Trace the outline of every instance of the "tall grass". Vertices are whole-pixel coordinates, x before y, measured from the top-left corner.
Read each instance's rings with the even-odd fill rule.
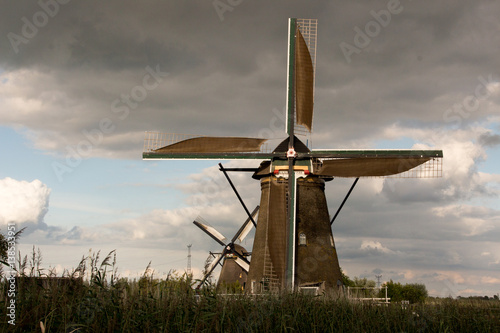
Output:
[[[383,305],[357,302],[326,296],[309,296],[296,293],[290,294],[249,296],[243,294],[221,295],[214,288],[208,287],[196,293],[191,287],[194,282],[189,276],[172,273],[166,279],[156,279],[148,266],[142,277],[137,280],[120,279],[116,273],[116,258],[112,252],[101,261],[98,253],[84,259],[75,271],[68,273],[65,280],[26,276],[18,279],[16,326],[8,325],[5,314],[6,304],[6,281],[2,282],[0,287],[0,331],[41,332],[42,325],[47,332],[270,332],[500,332],[500,302],[441,299],[428,303],[403,307],[399,304]],[[78,277],[83,274],[88,277],[84,280]]]

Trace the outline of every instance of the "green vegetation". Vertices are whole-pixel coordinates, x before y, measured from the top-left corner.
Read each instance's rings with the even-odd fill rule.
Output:
[[[299,294],[269,295],[251,297],[239,294],[232,297],[222,296],[208,289],[202,291],[200,295],[195,295],[189,285],[190,281],[184,277],[174,277],[162,281],[147,277],[138,281],[119,280],[113,285],[102,286],[96,283],[50,284],[44,288],[32,280],[20,280],[16,326],[8,325],[3,314],[0,324],[1,331],[40,332],[40,321],[48,332],[214,332],[218,331],[235,332],[283,332],[287,331],[310,332],[360,331],[369,332],[492,332],[500,330],[500,303],[460,300],[441,300],[431,304],[421,304],[405,307],[398,304],[383,306],[371,303],[355,303],[342,299],[331,299],[327,297],[312,297]],[[5,309],[5,295],[1,296],[0,308]]]
[[[8,230],[5,235],[1,233],[0,234],[0,277],[4,276],[3,275],[3,265],[9,266],[8,259],[8,257],[9,245],[13,243],[17,243],[18,240],[22,233],[24,232],[25,228],[22,228],[22,229],[16,232],[15,232]]]
[[[9,325],[6,314],[8,282],[4,279],[0,283],[0,332],[43,332],[65,332],[274,332],[449,332],[498,332],[500,328],[500,302],[496,300],[487,301],[474,299],[432,299],[422,302],[403,306],[399,303],[383,304],[357,302],[325,295],[315,297],[296,293],[290,294],[249,296],[241,293],[226,295],[218,294],[212,284],[196,293],[191,287],[195,283],[190,276],[171,273],[164,279],[155,278],[149,264],[141,278],[134,280],[122,279],[117,275],[115,251],[110,252],[102,261],[99,252],[84,257],[73,271],[65,271],[62,277],[55,277],[55,272],[41,268],[41,253],[33,251],[31,259],[18,257],[18,267],[15,326]],[[372,284],[362,279],[354,279],[360,284]]]
[[[396,283],[391,280],[382,286],[388,287],[387,293],[392,302],[399,302],[404,300],[408,300],[411,304],[416,303],[422,303],[426,301],[428,294],[425,284],[419,284],[415,283],[402,285],[401,283]]]
[[[385,298],[385,291],[384,287],[387,287],[387,296],[391,301],[393,303],[397,303],[403,301],[407,301],[411,304],[418,303],[424,303],[428,297],[428,293],[425,285],[416,283],[402,285],[401,283],[396,283],[391,280],[388,282],[382,285],[382,289],[375,288],[376,284],[375,281],[362,278],[355,277],[351,279],[342,272],[343,283],[346,287],[353,288],[352,292],[350,294],[354,297],[363,298],[361,297],[370,298]]]

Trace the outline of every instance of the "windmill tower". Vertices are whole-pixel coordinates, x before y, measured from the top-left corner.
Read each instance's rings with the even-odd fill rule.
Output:
[[[259,168],[254,170],[253,178],[261,181],[261,202],[247,284],[251,293],[266,290],[293,289],[315,286],[335,290],[341,283],[341,275],[324,191],[325,181],[338,177],[384,177],[399,174],[405,174],[412,177],[437,177],[442,174],[442,150],[311,150],[297,137],[312,133],[317,20],[290,18],[288,26],[288,56],[286,106],[286,139],[271,152],[264,152],[261,148],[266,139],[234,137],[183,137],[171,134],[146,132],[143,159],[210,159],[214,160],[233,159],[250,159],[263,160]]]

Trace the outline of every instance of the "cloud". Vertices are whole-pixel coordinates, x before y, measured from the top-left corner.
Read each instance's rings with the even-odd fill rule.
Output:
[[[496,134],[494,134],[489,131],[484,133],[479,136],[478,141],[481,145],[488,147],[494,147],[500,144],[500,135]]]
[[[44,217],[48,210],[49,203],[50,189],[38,179],[31,182],[25,181],[19,181],[8,177],[0,180],[0,225],[5,228],[8,223],[13,222],[21,226],[30,226],[26,232],[33,232],[32,228],[45,228]]]
[[[386,130],[386,137],[403,137],[410,138],[417,143],[411,149],[427,149],[438,148],[443,150],[444,157],[443,162],[443,177],[439,179],[419,180],[415,182],[404,180],[387,180],[384,184],[383,194],[393,201],[419,202],[423,201],[434,202],[438,201],[451,203],[456,200],[467,200],[474,197],[493,196],[499,194],[487,186],[491,181],[496,182],[494,177],[487,177],[478,171],[478,165],[488,159],[487,154],[481,141],[487,131],[484,127],[478,126],[466,129],[452,130],[442,129],[438,130],[428,129],[415,129],[404,127],[395,124]]]
[[[286,17],[302,10],[318,18],[320,26],[316,87],[314,145],[326,148],[349,147],[370,148],[371,141],[396,119],[407,127],[420,128],[448,125],[443,118],[444,111],[473,93],[479,76],[488,77],[496,68],[495,34],[497,5],[456,3],[452,6],[405,4],[403,12],[392,19],[389,26],[348,66],[338,46],[341,41],[352,41],[355,26],[363,26],[372,18],[370,11],[383,9],[388,3],[381,1],[365,4],[341,4],[308,6],[295,0],[286,6],[256,2],[241,4],[221,22],[211,3],[199,2],[174,6],[164,3],[141,3],[140,7],[133,1],[110,1],[105,4],[99,3],[99,14],[94,9],[97,4],[92,2],[72,2],[60,7],[58,14],[15,54],[7,38],[1,40],[0,54],[3,84],[0,93],[0,108],[11,111],[2,113],[0,122],[13,126],[21,125],[37,148],[65,158],[88,138],[84,133],[98,129],[101,119],[109,118],[115,127],[83,157],[134,158],[141,149],[144,130],[213,135],[254,135],[269,127],[275,109],[281,110],[285,104],[286,54]],[[158,67],[169,75],[135,107],[123,118],[123,113],[113,111],[113,102],[132,95],[132,88],[142,84],[147,66]],[[42,8],[36,3],[25,5],[9,2],[9,18],[1,22],[1,30],[20,33],[24,17],[30,18]],[[462,120],[464,125],[494,114],[498,104],[494,93],[481,101],[481,108]],[[471,60],[478,56],[472,49],[481,51],[481,64],[489,69],[486,73]],[[470,48],[487,37],[493,39],[477,48]],[[492,91],[499,90],[494,82],[487,86]],[[445,61],[450,54],[455,55],[454,62]],[[261,24],[253,25],[256,16]]]
[[[481,282],[487,284],[496,284],[494,285],[500,284],[500,278],[497,277],[485,276],[481,278]]]
[[[74,245],[109,243],[119,244],[125,242],[131,246],[151,248],[158,247],[175,250],[183,246],[185,242],[196,244],[199,249],[211,250],[218,249],[219,245],[213,241],[192,223],[198,215],[230,239],[248,217],[222,173],[214,166],[205,169],[201,172],[190,177],[186,183],[176,186],[188,195],[185,201],[190,205],[186,207],[170,209],[155,209],[133,218],[119,219],[106,224],[102,224],[97,227],[81,226],[74,226],[69,230],[59,227],[49,227],[44,230],[39,230],[26,241],[34,240],[39,244],[48,244],[52,243]],[[259,182],[252,179],[249,173],[231,173],[230,177],[251,212],[260,200]],[[230,167],[238,162],[226,162],[223,166]],[[251,236],[248,241],[245,246],[251,246]]]
[[[371,254],[383,253],[386,254],[392,254],[395,252],[384,246],[378,241],[375,241],[363,240],[360,247],[360,250],[367,252]]]
[[[461,230],[464,236],[475,236],[489,233],[494,230],[498,233],[498,222],[500,218],[500,214],[498,211],[485,207],[480,207],[468,205],[460,205],[456,204],[454,205],[442,206],[434,208],[434,211],[436,215],[442,218],[450,218],[456,221],[456,227]]]

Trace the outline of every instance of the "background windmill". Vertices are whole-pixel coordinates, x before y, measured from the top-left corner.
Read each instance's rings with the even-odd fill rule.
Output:
[[[342,281],[324,191],[324,182],[335,177],[382,177],[405,173],[412,177],[436,177],[441,175],[441,150],[312,150],[297,137],[310,134],[312,129],[317,26],[317,19],[293,19],[289,20],[286,114],[286,138],[271,152],[264,152],[261,148],[266,139],[227,137],[183,137],[175,135],[147,132],[143,159],[254,159],[265,160],[254,172],[253,178],[261,180],[261,206],[252,253],[252,259],[248,279],[251,291],[256,292],[265,289],[295,288],[313,285],[333,289]]]
[[[237,241],[241,244],[253,227],[252,221],[260,210],[258,205],[251,214],[252,218],[248,217],[247,219],[230,241],[214,228],[210,226],[199,216],[193,223],[212,238],[223,247],[221,252],[217,254],[214,259],[206,269],[206,271],[197,288],[200,288],[211,274],[217,265],[223,260],[223,264],[218,281],[218,286],[222,284],[230,284],[238,282],[243,286],[246,281],[250,263],[248,259],[249,253],[241,245],[234,243]]]

